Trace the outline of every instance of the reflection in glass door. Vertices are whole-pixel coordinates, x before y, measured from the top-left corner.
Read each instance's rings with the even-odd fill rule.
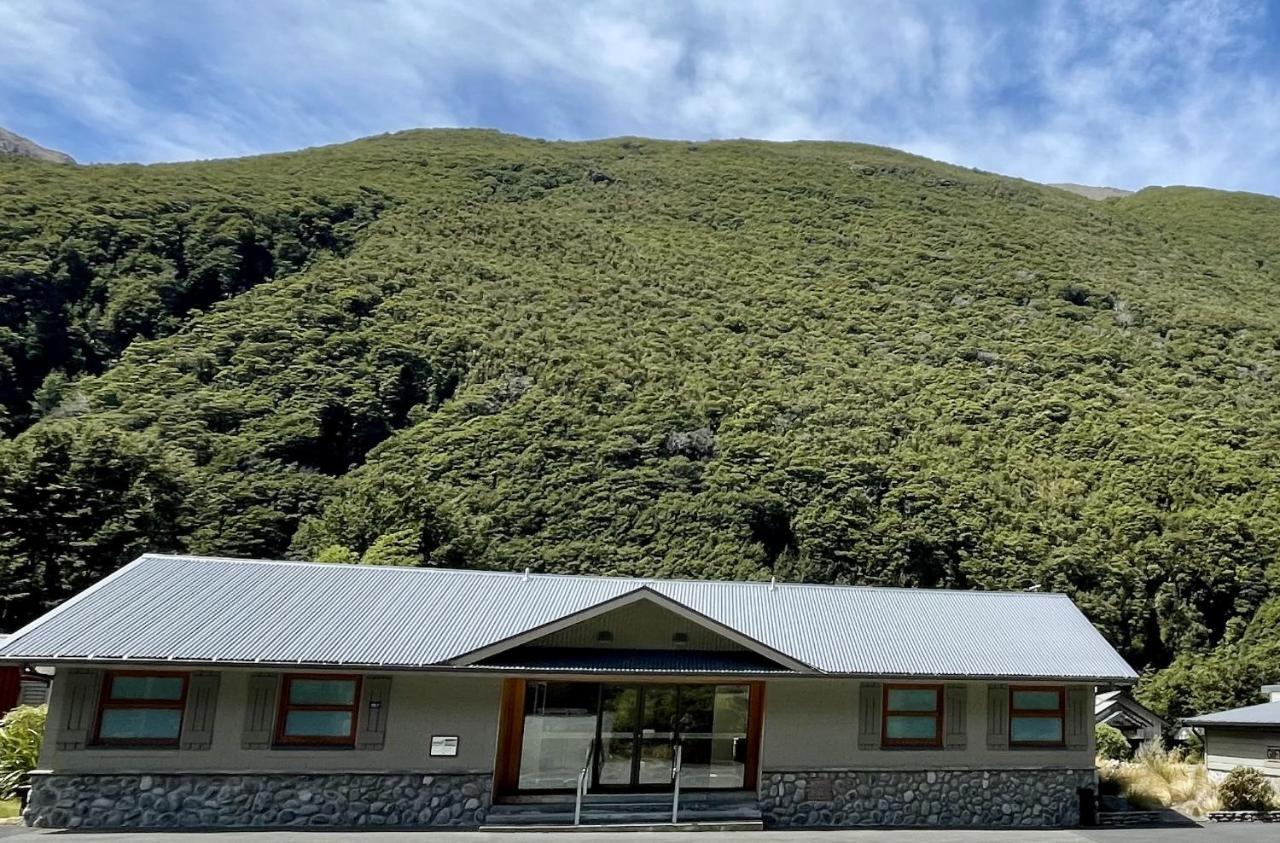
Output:
[[[699,684],[611,684],[530,681],[525,685],[525,705],[517,788],[525,792],[568,791],[575,787],[589,747],[595,745],[591,785],[598,790],[670,790],[675,747],[681,744],[683,762],[682,787],[693,789],[744,788],[748,753],[749,685]]]
[[[677,739],[679,692],[677,686],[642,685],[642,716],[638,739],[637,763],[635,773],[635,786],[640,789],[666,789],[672,787],[672,767],[674,760],[674,747]]]
[[[596,771],[596,786],[610,788],[625,788],[632,785],[634,762],[636,758],[636,733],[640,718],[640,688],[636,686],[605,685],[600,689],[599,750]]]
[[[749,706],[749,685],[688,685],[681,687],[681,714],[679,735],[682,746],[682,786],[690,788],[740,788],[745,786],[745,764],[747,757]]]
[[[745,786],[749,693],[748,685],[690,685],[601,685],[600,724],[600,755],[596,770],[595,786],[602,789],[661,790],[671,789],[675,745],[683,744],[683,786],[691,788],[741,788]]]

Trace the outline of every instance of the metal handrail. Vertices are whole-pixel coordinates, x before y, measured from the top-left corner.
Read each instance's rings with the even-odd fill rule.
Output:
[[[575,791],[575,802],[573,822],[574,827],[580,825],[582,804],[585,793],[589,785],[589,778],[593,763],[596,744],[594,739],[589,743],[584,764],[579,774]]]
[[[677,824],[678,820],[678,807],[680,790],[682,767],[682,744],[676,743],[672,770],[673,790],[673,799],[671,820],[672,824]]]

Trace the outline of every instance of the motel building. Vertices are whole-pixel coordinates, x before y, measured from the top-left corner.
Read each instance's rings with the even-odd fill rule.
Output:
[[[1131,684],[1137,676],[1068,598],[1064,595],[571,576],[145,555],[17,632],[0,647],[0,663],[55,669],[46,737],[25,816],[35,826],[69,828],[529,826],[698,824],[730,828],[848,826],[1060,827],[1078,825],[1096,793],[1093,735],[1095,685]]]

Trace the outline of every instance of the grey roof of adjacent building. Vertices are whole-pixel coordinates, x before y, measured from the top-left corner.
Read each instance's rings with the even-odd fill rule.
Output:
[[[509,640],[527,645],[529,633],[631,595],[677,604],[710,627],[735,632],[762,652],[819,674],[1133,681],[1137,675],[1066,596],[1052,593],[966,591],[579,576],[144,555],[22,629],[0,647],[0,660],[34,662],[141,662],[470,669],[463,657]]]
[[[1121,708],[1139,716],[1155,725],[1167,725],[1167,721],[1136,700],[1126,691],[1116,689],[1095,694],[1095,716],[1102,715],[1107,712]]]
[[[1257,726],[1280,727],[1280,700],[1186,718],[1181,722],[1193,726]]]

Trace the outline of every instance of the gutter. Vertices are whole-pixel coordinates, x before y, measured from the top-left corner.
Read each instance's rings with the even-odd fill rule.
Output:
[[[541,670],[468,665],[428,664],[389,664],[323,661],[255,660],[212,660],[76,656],[39,657],[16,655],[0,655],[0,664],[18,664],[24,666],[53,665],[75,665],[100,667],[116,665],[165,666],[175,668],[305,669],[448,673],[464,675],[544,676],[548,675],[703,676],[751,677],[766,680],[853,679],[877,681],[912,680],[1053,682],[1067,684],[1102,684],[1133,685],[1138,677],[980,674],[817,672],[813,673],[789,672],[607,671]]]

